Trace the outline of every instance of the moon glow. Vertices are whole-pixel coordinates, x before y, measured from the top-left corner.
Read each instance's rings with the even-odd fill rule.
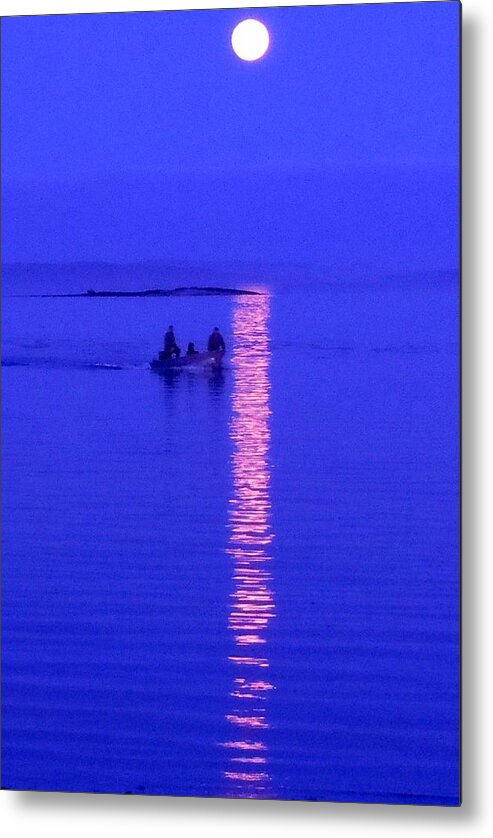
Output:
[[[238,24],[233,31],[231,39],[232,48],[238,57],[245,61],[255,61],[262,57],[266,52],[269,46],[269,33],[265,25],[256,19],[245,19]]]

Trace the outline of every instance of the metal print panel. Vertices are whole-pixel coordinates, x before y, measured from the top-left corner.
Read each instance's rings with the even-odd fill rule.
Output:
[[[3,519],[3,788],[16,789],[459,805],[459,79],[460,5],[454,1],[392,4],[3,18]]]

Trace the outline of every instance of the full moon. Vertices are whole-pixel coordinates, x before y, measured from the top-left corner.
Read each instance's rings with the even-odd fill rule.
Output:
[[[269,44],[269,33],[265,25],[256,19],[245,19],[236,26],[232,34],[231,41],[233,49],[237,56],[241,59],[247,61],[255,61],[262,57],[267,51]]]

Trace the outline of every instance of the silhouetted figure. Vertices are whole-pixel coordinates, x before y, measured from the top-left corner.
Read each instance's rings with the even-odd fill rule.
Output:
[[[225,351],[225,345],[224,340],[220,332],[218,327],[215,327],[209,338],[208,343],[208,352]]]
[[[198,352],[197,350],[196,350],[193,342],[189,342],[188,345],[186,355],[189,356],[193,356],[199,353]]]
[[[165,334],[164,341],[164,352],[166,358],[170,358],[174,356],[177,358],[181,355],[181,351],[176,342],[173,326],[171,324]]]

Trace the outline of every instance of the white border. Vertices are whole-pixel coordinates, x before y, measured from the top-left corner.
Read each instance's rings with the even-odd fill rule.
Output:
[[[224,2],[209,2],[209,0],[191,0],[187,3],[179,0],[173,2],[146,0],[134,2],[126,0],[36,0],[3,0],[1,15],[42,14],[109,11],[141,11],[181,9],[196,9],[253,7],[311,5],[331,5],[311,0],[305,3],[301,3],[296,0],[283,0],[277,3],[259,0],[224,0]],[[351,5],[351,0],[340,0],[341,4]],[[409,2],[409,0],[392,0],[396,2]],[[433,2],[433,0],[422,0],[422,2]]]
[[[46,793],[4,792],[0,793],[0,817],[4,835],[13,838],[24,835],[39,838],[98,838],[110,832],[119,838],[157,836],[165,838],[188,833],[206,838],[258,838],[262,836],[290,838],[303,832],[304,838],[352,836],[451,838],[459,834],[472,838],[493,834],[493,739],[492,730],[493,708],[492,670],[493,620],[493,542],[489,520],[493,517],[493,495],[490,476],[493,472],[493,399],[490,394],[493,377],[493,272],[490,243],[493,221],[491,163],[493,144],[491,96],[493,73],[493,0],[464,0],[463,195],[463,461],[463,599],[464,607],[463,686],[464,803],[461,810],[403,806],[210,800]],[[277,5],[272,2],[210,2],[203,0],[175,3],[126,0],[2,0],[2,15],[107,11],[140,11],[184,8],[247,7]],[[298,5],[287,0],[278,5]]]

